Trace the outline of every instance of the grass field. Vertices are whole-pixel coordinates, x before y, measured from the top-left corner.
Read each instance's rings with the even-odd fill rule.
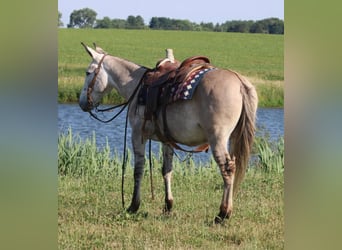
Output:
[[[58,78],[59,102],[72,102],[77,101],[80,90],[83,85],[85,71],[90,61],[89,55],[84,50],[80,43],[82,41],[89,45],[95,42],[110,54],[118,56],[148,67],[154,67],[156,61],[165,56],[165,48],[173,48],[175,56],[180,61],[194,55],[204,55],[210,58],[212,63],[218,67],[233,69],[248,77],[257,88],[260,101],[258,106],[283,106],[283,84],[284,78],[283,35],[251,34],[220,32],[204,32],[145,30],[87,29],[58,29]],[[104,102],[116,102],[121,100],[113,93]]]
[[[222,180],[217,167],[212,161],[197,167],[191,160],[185,163],[175,159],[173,176],[174,210],[171,215],[164,215],[162,211],[164,196],[160,159],[154,155],[154,169],[153,176],[155,191],[155,200],[151,200],[149,177],[149,171],[146,169],[142,185],[142,202],[139,212],[134,215],[128,214],[122,209],[121,200],[121,160],[119,156],[109,157],[113,150],[108,146],[102,149],[97,149],[94,138],[83,141],[69,133],[58,137],[58,184],[58,249],[65,249],[284,249],[284,144],[282,139],[273,145],[263,138],[256,139],[254,151],[258,156],[259,161],[255,162],[248,172],[237,196],[234,201],[234,210],[233,217],[222,225],[213,225],[213,220],[218,211],[222,193]],[[133,173],[132,168],[128,166],[126,174],[125,194],[126,209],[130,201],[133,185]]]

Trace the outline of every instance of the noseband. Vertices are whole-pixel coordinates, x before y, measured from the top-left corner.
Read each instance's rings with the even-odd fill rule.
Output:
[[[93,78],[89,85],[88,84],[87,93],[87,101],[92,107],[93,105],[93,101],[91,95],[92,92],[96,81],[96,79],[99,73],[100,69],[105,57],[108,54],[104,54],[99,63],[98,64],[98,65],[94,72],[95,73]]]

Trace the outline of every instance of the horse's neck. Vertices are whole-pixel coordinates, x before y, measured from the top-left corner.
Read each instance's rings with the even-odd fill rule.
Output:
[[[109,82],[119,93],[121,95],[127,100],[133,93],[135,89],[146,70],[146,68],[129,61],[116,57],[110,56],[106,63],[106,69],[109,76]]]

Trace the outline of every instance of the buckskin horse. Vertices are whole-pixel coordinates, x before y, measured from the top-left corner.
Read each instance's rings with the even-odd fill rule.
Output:
[[[173,204],[173,196],[171,190],[172,164],[174,149],[178,144],[193,147],[200,145],[204,150],[208,144],[218,166],[223,179],[223,194],[218,214],[215,218],[215,223],[220,223],[232,215],[233,207],[233,197],[245,174],[255,134],[255,123],[258,98],[254,86],[244,77],[238,73],[231,70],[217,68],[211,65],[206,57],[192,57],[181,64],[173,58],[172,50],[168,50],[166,58],[158,63],[153,70],[125,59],[110,55],[95,44],[95,50],[81,42],[92,59],[87,69],[84,85],[79,98],[79,104],[83,111],[90,112],[98,106],[104,94],[109,92],[114,88],[128,103],[128,117],[132,130],[132,141],[134,157],[134,188],[131,203],[127,210],[130,214],[138,211],[140,204],[140,189],[145,161],[145,145],[148,139],[162,142],[162,151],[163,157],[162,172],[165,188],[165,212],[171,212]],[[181,95],[178,87],[186,82],[192,74],[192,81],[197,81],[197,88],[188,87]],[[185,98],[188,90],[192,90],[191,98]],[[143,95],[143,87],[148,94]],[[138,99],[145,97],[145,102]],[[169,63],[170,67],[162,68]],[[159,91],[152,91],[152,89],[159,89]],[[183,98],[177,98],[177,94]],[[150,100],[157,97],[158,100]]]

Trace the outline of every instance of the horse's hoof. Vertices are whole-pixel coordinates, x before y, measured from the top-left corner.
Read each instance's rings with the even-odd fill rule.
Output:
[[[218,216],[216,216],[214,220],[215,224],[219,224],[223,223],[224,220],[225,219]]]
[[[229,219],[231,215],[232,212],[231,211],[226,213],[221,211],[215,218],[214,222],[216,223],[214,224],[221,224],[223,223],[225,219]]]
[[[163,209],[164,213],[170,213],[172,210],[173,204],[173,200],[165,200],[165,202],[164,211]]]
[[[169,209],[165,206],[163,209],[163,214],[167,215],[171,214],[172,210],[173,209]]]
[[[127,210],[128,213],[136,213],[138,211],[139,207],[139,204],[138,206],[130,205],[128,209]]]

